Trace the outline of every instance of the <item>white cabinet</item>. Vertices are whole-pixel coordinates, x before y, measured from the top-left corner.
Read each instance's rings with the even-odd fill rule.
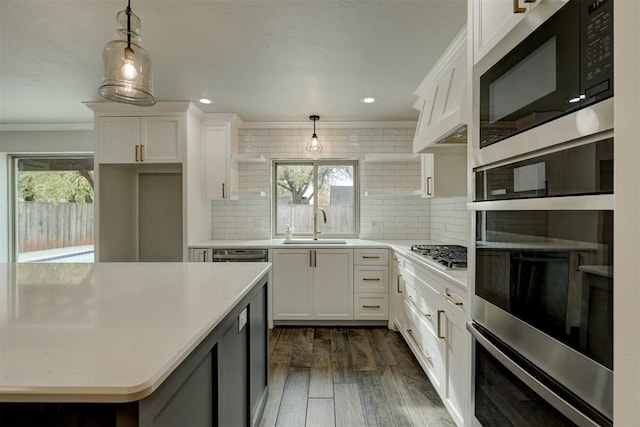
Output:
[[[212,250],[208,248],[190,248],[189,262],[212,262]]]
[[[473,12],[473,38],[474,64],[478,63],[481,59],[523,19],[533,3],[525,2],[525,0],[475,0],[472,2]]]
[[[436,154],[431,153],[422,155],[422,161],[421,198],[440,197],[465,196],[467,192],[467,162],[466,154],[456,153],[440,153]]]
[[[278,249],[273,251],[274,307],[274,320],[353,320],[353,249],[302,249]]]
[[[237,125],[231,120],[225,123],[207,123],[203,126],[205,165],[205,190],[206,198],[212,200],[225,200],[238,199],[233,194],[237,187],[238,177],[238,172],[237,163],[232,160],[231,156],[233,152],[233,148],[237,140]]]
[[[404,301],[403,291],[404,293],[403,267],[405,259],[394,253],[392,261],[392,271],[389,291],[390,305],[390,309],[389,328],[400,331],[404,323]]]
[[[436,152],[447,151],[466,152],[467,130],[467,70],[467,32],[465,26],[459,33],[414,93],[420,97],[414,105],[420,112],[413,143],[413,153],[426,152]]]
[[[307,320],[313,318],[314,293],[314,282],[312,250],[308,249],[273,250],[273,287],[274,291],[273,302],[273,320]]]
[[[400,330],[409,346],[431,381],[457,425],[468,425],[468,414],[470,398],[471,376],[471,338],[465,327],[468,316],[466,304],[466,291],[441,275],[405,259],[403,272],[404,286],[404,324]]]
[[[354,320],[389,320],[389,250],[384,248],[372,248],[370,249],[356,249],[354,252],[354,264],[353,268],[354,272]]]
[[[150,163],[182,163],[183,139],[183,116],[156,116],[136,117],[128,116],[124,117],[106,116],[98,119],[97,127],[98,135],[98,145],[96,153],[96,160],[100,163],[126,164],[143,162]]]

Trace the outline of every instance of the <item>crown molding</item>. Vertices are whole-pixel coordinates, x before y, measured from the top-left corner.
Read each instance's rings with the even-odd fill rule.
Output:
[[[316,126],[320,129],[327,128],[415,128],[417,121],[372,121],[368,122],[364,121],[344,122],[333,121],[323,122],[318,121]],[[302,121],[300,122],[244,122],[240,127],[243,129],[272,129],[276,128],[281,129],[312,127],[312,121]]]
[[[0,132],[9,131],[88,131],[94,130],[94,122],[89,123],[72,123],[50,124],[39,124],[35,123],[29,124],[0,124]]]

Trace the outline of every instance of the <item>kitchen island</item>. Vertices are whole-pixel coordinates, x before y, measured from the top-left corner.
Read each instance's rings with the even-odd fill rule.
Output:
[[[266,319],[267,307],[267,278],[271,263],[214,264],[209,263],[97,263],[93,264],[0,264],[0,425],[253,425],[258,421],[267,393],[268,340]]]

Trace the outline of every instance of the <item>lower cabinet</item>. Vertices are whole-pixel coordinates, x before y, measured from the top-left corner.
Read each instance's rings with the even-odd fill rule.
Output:
[[[466,329],[466,291],[446,278],[408,260],[403,259],[400,266],[404,288],[404,322],[400,330],[407,343],[429,377],[455,422],[458,426],[468,425],[471,379],[471,338]]]
[[[277,249],[273,251],[274,305],[274,320],[353,320],[353,249],[311,249],[303,248],[301,249]]]

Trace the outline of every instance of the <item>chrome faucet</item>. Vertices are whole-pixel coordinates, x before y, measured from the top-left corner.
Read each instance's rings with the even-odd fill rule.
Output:
[[[326,225],[327,221],[327,217],[326,213],[324,209],[320,207],[319,207],[314,211],[313,226],[313,240],[317,240],[318,238],[318,234],[322,234],[318,231],[318,224],[317,217],[318,211],[322,212],[323,217],[323,221]]]

